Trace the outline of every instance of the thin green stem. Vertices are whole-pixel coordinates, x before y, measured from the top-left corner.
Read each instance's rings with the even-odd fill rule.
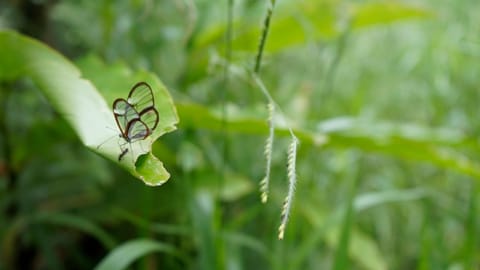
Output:
[[[274,104],[278,111],[279,111],[283,121],[286,122],[287,122],[284,115],[283,110],[282,112],[281,108],[275,101],[261,79],[254,73],[252,76],[256,84],[261,91],[267,99],[268,101],[268,103]],[[296,138],[292,128],[287,123],[287,127],[289,131],[292,138]]]
[[[265,18],[264,21],[262,32],[259,43],[256,57],[254,69],[254,73],[259,73],[260,68],[264,49],[270,26],[271,16],[272,18],[273,11],[275,4],[275,0],[271,0],[267,9],[267,13]]]

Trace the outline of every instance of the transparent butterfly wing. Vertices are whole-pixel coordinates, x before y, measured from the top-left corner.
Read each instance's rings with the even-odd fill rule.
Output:
[[[153,92],[151,88],[147,83],[143,82],[140,82],[135,85],[132,88],[130,92],[128,97],[127,102],[134,107],[137,112],[141,113],[141,112],[150,108],[154,108],[154,99]]]
[[[137,118],[128,122],[125,130],[125,134],[122,135],[123,139],[126,141],[123,145],[127,144],[125,143],[131,144],[137,141],[140,141],[148,137],[151,133],[146,124],[141,121],[141,120]],[[127,153],[129,151],[127,147],[123,149],[122,145],[120,145],[121,152],[118,157],[118,161],[121,161]]]
[[[136,141],[145,139],[147,137],[151,134],[150,130],[144,122],[139,119],[134,119],[128,123],[126,131],[126,140],[131,143]]]
[[[126,139],[128,136],[128,126],[130,122],[134,120],[138,120],[140,117],[138,113],[132,105],[128,103],[125,99],[119,98],[121,99],[116,99],[113,104],[113,110],[115,118],[117,125],[121,132],[121,136]]]
[[[158,112],[155,108],[151,107],[142,111],[139,116],[141,121],[148,127],[150,131],[152,131],[157,127],[159,120],[159,116]]]
[[[150,86],[145,82],[140,82],[133,86],[129,94],[127,101],[137,111],[139,115],[140,120],[147,126],[150,132],[154,130],[157,126],[159,121],[159,115],[157,111],[154,106],[154,99],[153,92]]]

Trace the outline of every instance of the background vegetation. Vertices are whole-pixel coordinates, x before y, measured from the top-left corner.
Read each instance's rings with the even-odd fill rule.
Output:
[[[0,245],[0,269],[212,269],[475,269],[479,267],[478,180],[480,176],[478,87],[479,83],[480,19],[476,0],[365,1],[327,0],[276,1],[259,75],[278,105],[273,119],[276,129],[272,160],[270,200],[262,205],[258,186],[265,173],[264,143],[268,134],[266,98],[251,78],[258,44],[270,1],[237,0],[221,1],[196,0],[38,1],[0,1],[0,112]],[[170,180],[159,187],[149,187],[116,164],[90,151],[79,139],[79,135],[47,93],[49,89],[62,87],[68,97],[77,85],[40,84],[38,77],[21,68],[17,59],[7,53],[7,41],[13,34],[7,28],[39,40],[67,57],[96,88],[114,88],[115,96],[124,97],[139,70],[148,70],[162,80],[172,96],[179,116],[178,130],[161,136],[153,145],[153,152],[170,172]],[[284,240],[278,240],[282,202],[288,188],[286,166],[290,126],[299,139],[296,166],[297,183],[294,202]],[[27,48],[41,56],[38,43],[26,43]],[[51,72],[48,78],[64,78],[64,73]]]

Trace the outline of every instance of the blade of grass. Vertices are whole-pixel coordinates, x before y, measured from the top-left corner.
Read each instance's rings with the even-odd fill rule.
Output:
[[[108,254],[94,269],[97,270],[119,270],[126,269],[135,261],[151,253],[156,252],[166,253],[171,255],[178,256],[180,259],[185,260],[183,256],[179,256],[179,254],[175,248],[169,245],[160,242],[147,239],[136,239],[127,242],[117,247]]]

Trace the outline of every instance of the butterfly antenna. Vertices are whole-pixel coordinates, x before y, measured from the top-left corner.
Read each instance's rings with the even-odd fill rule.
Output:
[[[113,135],[109,137],[97,146],[96,149],[100,149],[101,145],[102,146],[111,139],[117,135]]]
[[[107,126],[104,127],[107,128],[113,131],[117,132],[117,130],[111,127]]]
[[[95,148],[98,149],[104,144],[112,138],[116,136],[117,135],[113,135],[109,137],[104,141]],[[118,131],[108,126],[106,126],[104,127],[113,131],[117,132]]]

